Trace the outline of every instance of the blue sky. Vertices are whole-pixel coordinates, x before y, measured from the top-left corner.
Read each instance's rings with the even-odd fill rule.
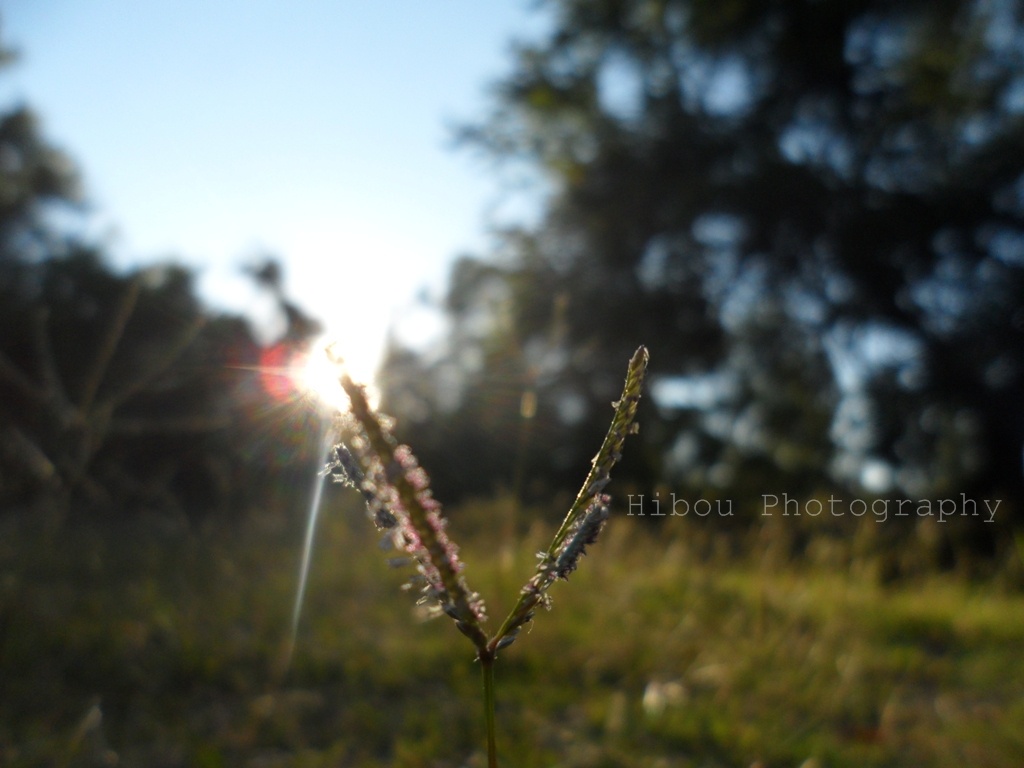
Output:
[[[510,41],[537,35],[544,23],[523,0],[343,0],[288,3],[265,0],[178,0],[172,3],[125,0],[0,0],[4,41],[20,50],[22,60],[5,74],[0,89],[4,101],[25,100],[42,116],[45,134],[80,164],[91,209],[87,229],[108,242],[119,267],[171,258],[199,268],[201,292],[209,301],[259,317],[267,308],[239,268],[262,253],[276,254],[285,263],[288,294],[337,336],[356,372],[368,376],[390,326],[417,342],[439,327],[430,314],[416,308],[415,295],[426,285],[439,294],[452,257],[485,247],[487,223],[501,197],[493,170],[451,146],[451,126],[485,115],[487,87],[510,68]]]

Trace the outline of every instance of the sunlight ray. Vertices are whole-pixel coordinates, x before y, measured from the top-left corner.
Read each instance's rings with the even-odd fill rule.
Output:
[[[323,431],[308,515],[297,589],[293,607],[291,625],[286,662],[286,668],[290,664],[297,640],[299,623],[308,579],[316,527],[323,495],[325,480],[322,470],[326,463],[327,455],[336,440],[336,434],[330,419],[323,419]]]

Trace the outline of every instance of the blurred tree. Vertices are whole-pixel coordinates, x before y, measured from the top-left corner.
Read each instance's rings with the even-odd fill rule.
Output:
[[[554,26],[543,42],[519,46],[513,71],[496,89],[496,107],[489,121],[463,131],[463,139],[492,156],[541,172],[549,191],[540,223],[504,232],[493,255],[460,260],[453,271],[446,308],[454,327],[445,353],[413,370],[406,354],[395,355],[383,378],[389,407],[403,415],[399,392],[409,377],[436,381],[426,397],[441,405],[443,423],[473,435],[475,472],[506,481],[515,462],[519,393],[535,390],[551,464],[526,462],[548,479],[590,457],[594,412],[614,396],[616,366],[640,341],[651,346],[657,414],[648,409],[649,462],[640,475],[755,499],[767,492],[807,493],[845,483],[851,490],[925,498],[959,493],[1003,499],[1020,514],[1024,428],[1024,36],[1020,2],[792,0],[547,0]]]
[[[293,488],[296,458],[308,477],[319,440],[318,418],[309,407],[283,408],[261,384],[265,355],[243,318],[209,313],[198,301],[190,272],[174,265],[153,266],[118,275],[105,264],[102,249],[63,233],[52,214],[56,207],[78,204],[77,176],[70,161],[42,138],[34,115],[22,106],[0,116],[0,353],[0,500],[6,508],[28,505],[62,519],[66,513],[137,513],[148,509],[194,519],[216,511],[240,510],[278,488]],[[284,361],[308,340],[317,325],[284,297],[277,265],[272,290],[288,325],[278,358]]]
[[[80,201],[80,189],[74,166],[64,153],[47,143],[40,134],[36,116],[26,106],[19,106],[0,116],[0,259],[40,257],[44,242],[51,233],[43,220],[47,207],[56,204],[72,205]],[[8,51],[0,49],[0,69],[10,64],[12,57]]]

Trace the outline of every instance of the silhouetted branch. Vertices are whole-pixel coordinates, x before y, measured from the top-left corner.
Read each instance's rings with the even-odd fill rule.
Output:
[[[0,350],[0,378],[8,382],[22,395],[41,405],[47,399],[46,394],[38,384],[34,382],[6,355]]]
[[[163,353],[149,364],[148,369],[144,371],[132,381],[128,382],[120,391],[113,393],[106,399],[106,403],[112,408],[119,406],[145,388],[168,369],[194,341],[206,323],[205,317],[199,315],[191,323],[184,327],[176,339],[166,347]]]
[[[152,434],[198,433],[211,432],[228,427],[231,423],[229,419],[220,417],[206,417],[199,416],[178,418],[156,419],[139,418],[131,419],[115,419],[110,423],[109,433],[128,436],[138,436]]]
[[[99,387],[122,338],[128,322],[135,310],[141,286],[140,278],[136,276],[130,283],[119,301],[115,315],[101,341],[91,366],[86,376],[79,402],[82,411],[88,412],[94,401]]]

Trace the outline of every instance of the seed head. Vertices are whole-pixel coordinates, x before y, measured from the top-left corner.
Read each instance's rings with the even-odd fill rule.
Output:
[[[391,530],[393,539],[416,562],[418,573],[424,580],[421,601],[435,606],[435,612],[449,614],[481,650],[486,644],[486,637],[481,626],[486,617],[484,605],[478,594],[469,590],[462,574],[464,567],[458,556],[458,549],[446,534],[447,521],[443,516],[440,504],[433,498],[428,474],[422,469],[408,446],[398,444],[391,433],[391,420],[370,408],[362,387],[354,383],[347,374],[342,374],[340,383],[350,398],[352,418],[358,435],[351,442],[351,456],[363,476],[361,487],[369,513],[378,527]],[[354,472],[345,464],[344,452],[338,452],[337,463],[350,479]]]

